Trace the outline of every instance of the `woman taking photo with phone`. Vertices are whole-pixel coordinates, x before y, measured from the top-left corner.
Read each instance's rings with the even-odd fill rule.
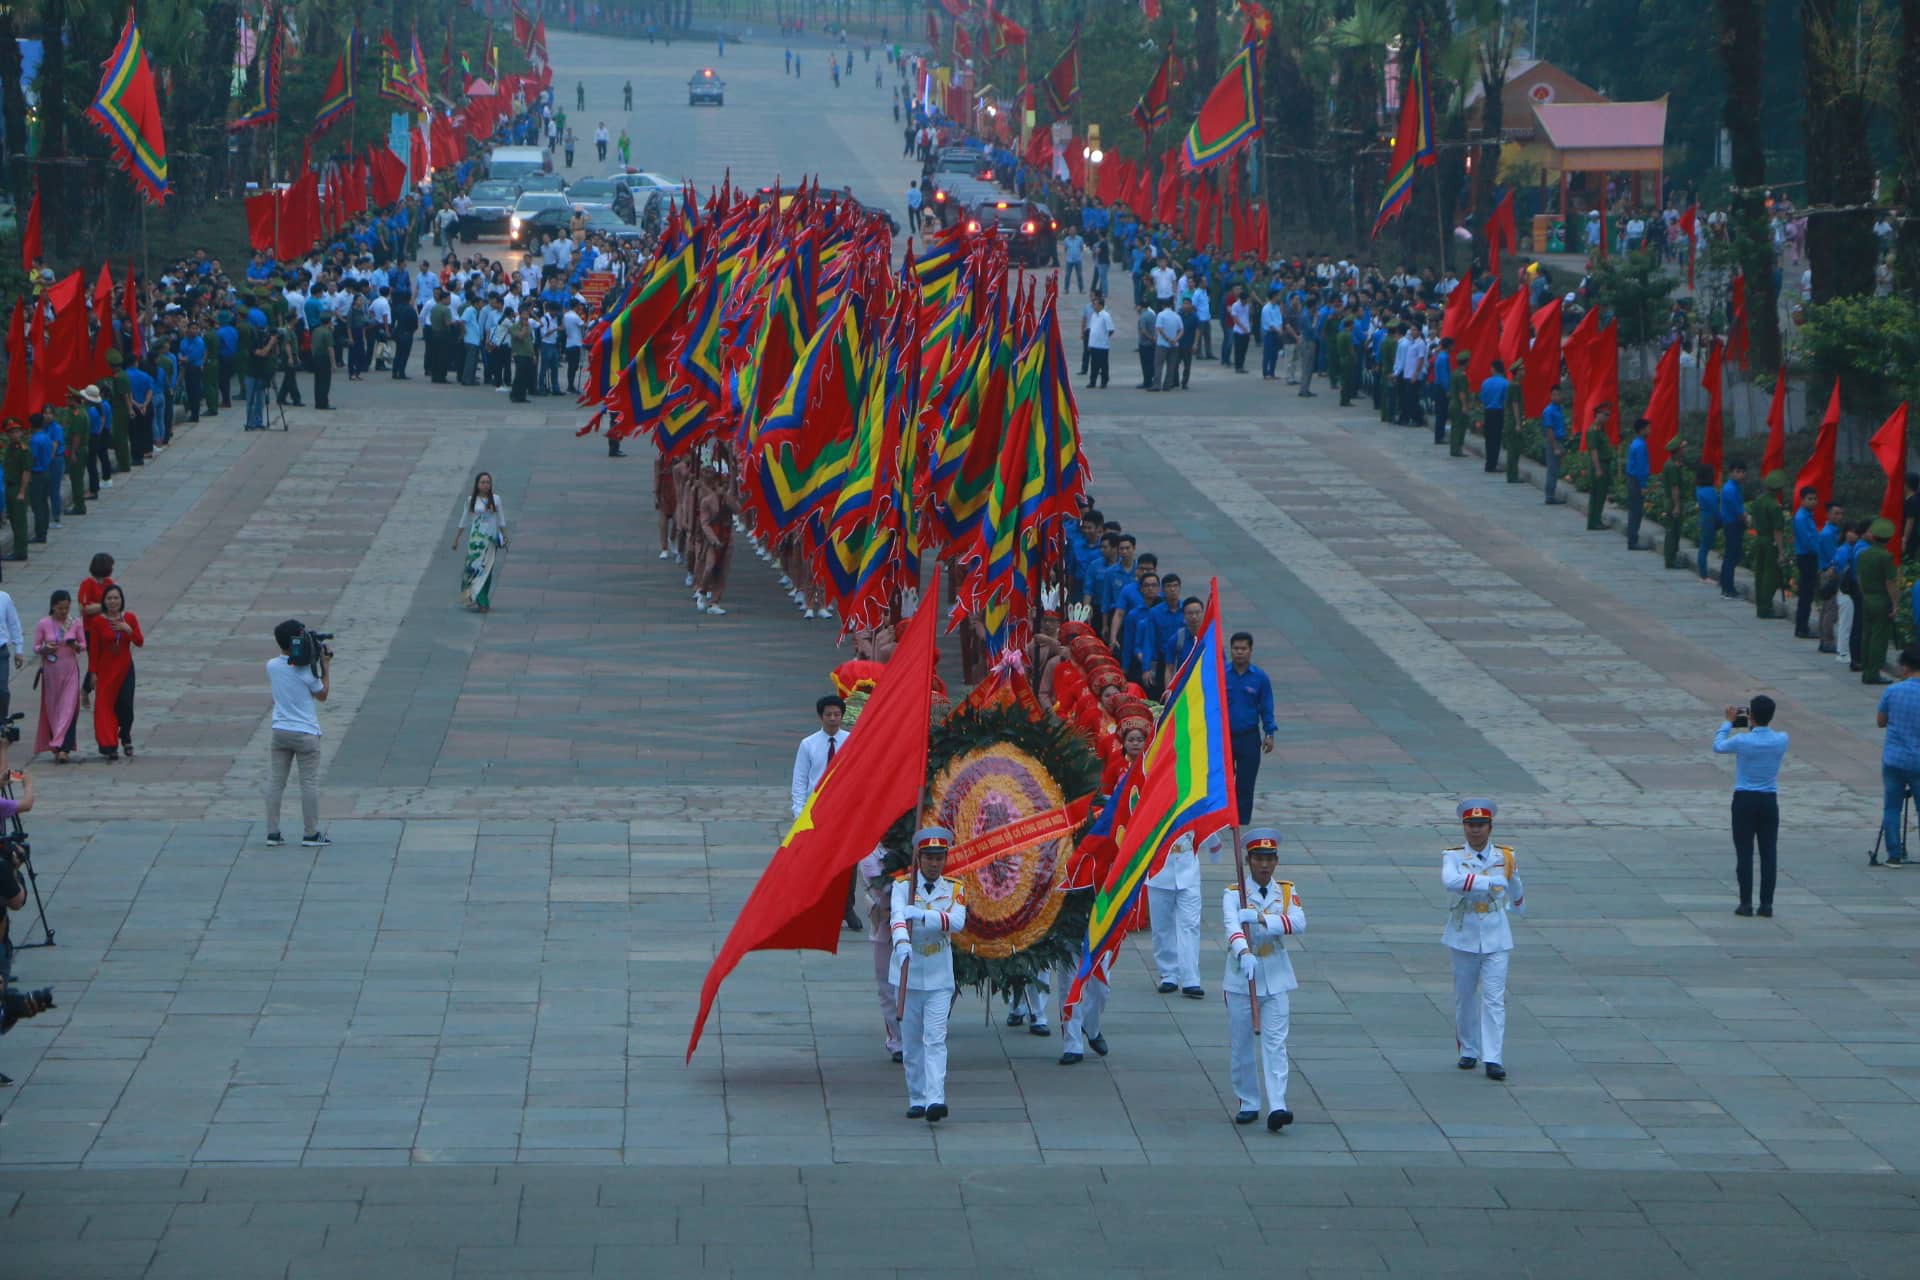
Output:
[[[129,760],[135,756],[130,734],[134,716],[135,673],[132,650],[145,644],[137,616],[126,608],[124,592],[118,584],[106,587],[101,599],[102,611],[87,621],[86,643],[95,680],[94,725],[100,755],[107,761],[118,759],[122,748]]]
[[[491,593],[497,579],[498,559],[507,546],[505,516],[496,496],[491,473],[482,472],[477,477],[463,513],[460,527],[466,537],[466,554],[462,569],[461,599],[464,606],[484,613],[489,610]],[[456,533],[453,549],[460,550],[460,533]]]
[[[63,589],[53,591],[47,616],[38,621],[34,635],[34,650],[40,657],[40,704],[35,753],[50,752],[55,764],[68,764],[76,743],[76,731],[83,678],[79,656],[86,648],[84,625],[74,613],[71,594]]]

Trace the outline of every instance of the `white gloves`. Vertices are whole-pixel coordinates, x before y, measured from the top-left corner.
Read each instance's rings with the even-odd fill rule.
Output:
[[[1250,924],[1258,922],[1261,914],[1256,907],[1241,907],[1237,917],[1241,923]]]
[[[937,928],[941,925],[941,914],[937,909],[929,908],[916,908],[916,919],[920,923]]]
[[[897,941],[894,946],[894,957],[901,962],[907,961],[911,954],[911,945],[905,941]]]
[[[1254,980],[1257,974],[1257,963],[1253,955],[1249,953],[1242,953],[1239,959],[1239,967],[1242,978],[1250,983]]]

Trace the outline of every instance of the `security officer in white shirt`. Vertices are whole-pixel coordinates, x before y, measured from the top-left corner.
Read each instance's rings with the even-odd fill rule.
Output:
[[[913,836],[914,864],[893,883],[890,905],[890,935],[894,941],[890,978],[897,989],[903,982],[906,988],[901,1034],[910,1105],[906,1117],[936,1123],[949,1114],[945,1093],[947,1060],[946,1031],[954,993],[951,936],[965,929],[967,916],[962,885],[941,875],[954,835],[949,829],[927,826]]]
[[[1146,880],[1159,993],[1170,994],[1178,988],[1188,999],[1201,999],[1205,996],[1199,973],[1199,941],[1202,921],[1201,870],[1192,835],[1182,835],[1169,849],[1160,871]]]
[[[1246,830],[1242,842],[1249,877],[1243,904],[1239,885],[1227,888],[1221,908],[1226,925],[1227,964],[1223,982],[1229,1019],[1232,1081],[1240,1104],[1234,1122],[1248,1125],[1258,1118],[1263,1084],[1268,1108],[1267,1129],[1277,1131],[1294,1120],[1285,1102],[1289,1070],[1286,1044],[1290,1018],[1290,992],[1299,986],[1283,943],[1286,936],[1303,933],[1307,925],[1302,903],[1289,882],[1274,879],[1281,836],[1272,829],[1260,828]],[[1256,1054],[1252,993],[1258,991],[1259,1043]]]
[[[1523,908],[1524,892],[1512,848],[1491,844],[1492,821],[1498,809],[1491,800],[1475,798],[1462,801],[1456,811],[1463,825],[1465,844],[1443,851],[1442,885],[1453,897],[1442,941],[1450,950],[1453,972],[1456,1036],[1460,1070],[1470,1070],[1483,1060],[1487,1077],[1497,1081],[1507,1077],[1502,1062],[1508,963],[1513,944],[1508,915]]]

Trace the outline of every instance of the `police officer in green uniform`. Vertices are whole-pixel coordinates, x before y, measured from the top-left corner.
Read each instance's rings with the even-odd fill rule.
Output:
[[[1895,580],[1895,565],[1887,544],[1894,534],[1894,526],[1890,519],[1879,517],[1869,527],[1870,548],[1856,556],[1854,571],[1861,597],[1864,621],[1862,650],[1856,657],[1860,664],[1862,683],[1871,685],[1891,683],[1882,674],[1892,634]]]
[[[1611,404],[1596,407],[1586,435],[1590,469],[1586,528],[1591,531],[1604,530],[1604,507],[1615,469],[1613,447],[1606,428],[1613,412]]]
[[[131,386],[124,369],[124,360],[119,350],[109,350],[106,359],[112,372],[104,389],[112,410],[111,437],[116,469],[122,473],[132,468],[130,433],[131,415]]]
[[[16,423],[7,429],[0,445],[0,466],[4,471],[6,516],[12,530],[14,551],[7,559],[15,561],[27,561],[30,534],[27,486],[31,463],[27,434],[23,425]]]
[[[220,390],[222,375],[220,340],[217,329],[227,316],[227,312],[221,312],[215,320],[202,326],[206,349],[202,378],[202,389],[205,401],[204,416],[217,416],[220,408]]]
[[[87,513],[85,495],[86,485],[85,470],[86,452],[91,446],[89,418],[85,410],[85,402],[82,391],[70,392],[69,404],[57,414],[65,435],[65,457],[60,460],[65,469],[70,489],[70,497],[66,507],[71,514],[82,515]]]
[[[1755,583],[1756,617],[1771,620],[1785,617],[1785,613],[1774,611],[1774,600],[1782,585],[1781,560],[1786,523],[1779,495],[1785,491],[1788,481],[1784,471],[1777,469],[1763,477],[1763,491],[1748,504],[1748,521],[1753,538],[1752,561]]]
[[[1689,475],[1684,456],[1685,441],[1677,436],[1671,443],[1669,456],[1660,473],[1660,482],[1666,501],[1663,544],[1663,555],[1666,568],[1673,569],[1679,567],[1679,549],[1686,499],[1690,490]]]

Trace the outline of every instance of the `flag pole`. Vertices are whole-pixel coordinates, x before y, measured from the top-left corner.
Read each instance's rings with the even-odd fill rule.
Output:
[[[1246,873],[1240,826],[1236,821],[1231,827],[1235,866],[1235,881],[1238,892],[1240,908],[1244,911],[1248,902],[1246,883]],[[1256,1038],[1256,1056],[1259,1052],[1260,1014],[1258,1002],[1257,977],[1248,980],[1252,1032]],[[1251,954],[1251,944],[1249,939],[1249,954]]]

